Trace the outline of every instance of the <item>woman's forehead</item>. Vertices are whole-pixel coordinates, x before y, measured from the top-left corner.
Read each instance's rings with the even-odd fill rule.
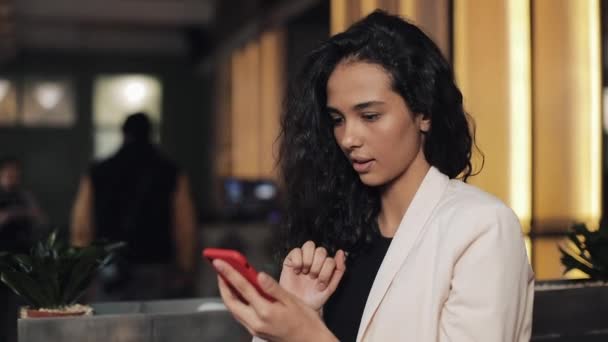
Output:
[[[366,62],[339,63],[330,76],[327,83],[327,99],[328,105],[332,104],[341,105],[380,100],[388,95],[392,90],[391,78],[389,73],[380,65]]]

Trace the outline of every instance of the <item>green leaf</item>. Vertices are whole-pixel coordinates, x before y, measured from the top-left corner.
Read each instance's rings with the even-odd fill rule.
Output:
[[[596,231],[591,231],[583,224],[574,224],[567,236],[568,240],[572,244],[565,246],[559,246],[559,249],[562,254],[561,261],[567,271],[573,269],[577,269],[587,274],[592,278],[597,279],[608,279],[608,227],[601,227]]]
[[[103,250],[99,249],[95,247],[91,247],[83,252],[69,274],[66,288],[64,289],[62,299],[65,302],[70,303],[76,300],[77,295],[88,287],[97,269],[101,262],[101,257],[103,257]]]
[[[52,300],[45,296],[42,290],[44,287],[36,281],[23,273],[7,271],[9,272],[3,272],[0,278],[4,283],[18,295],[24,298],[29,304],[35,308],[47,307],[52,301]]]
[[[56,307],[71,304],[78,300],[87,289],[100,267],[113,260],[113,256],[118,249],[124,247],[125,243],[96,242],[90,246],[79,248],[70,246],[64,241],[59,239],[57,233],[53,232],[45,240],[37,242],[28,255],[0,252],[0,280],[7,284],[14,292],[21,296],[34,307]]]
[[[586,248],[585,244],[580,239],[577,234],[569,234],[567,237],[569,241],[570,241],[577,247],[579,251],[583,252]]]
[[[13,256],[13,260],[15,261],[21,271],[28,273],[32,271],[33,266],[31,258],[26,255],[22,254],[18,254]]]

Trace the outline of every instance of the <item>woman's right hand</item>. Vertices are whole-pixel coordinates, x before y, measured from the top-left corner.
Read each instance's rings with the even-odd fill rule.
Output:
[[[333,258],[328,256],[325,248],[321,247],[316,247],[314,241],[308,241],[300,248],[296,248],[290,251],[284,261],[279,283],[285,289],[297,297],[314,310],[320,311],[323,306],[336,289],[345,271],[345,255],[342,250],[338,250]]]
[[[274,342],[305,342],[309,341],[322,342],[338,342],[336,338],[327,327],[317,313],[295,296],[284,289],[273,279],[265,273],[258,273],[257,281],[263,291],[275,300],[270,301],[263,297],[254,286],[229,264],[217,258],[212,264],[221,275],[217,277],[221,296],[227,308],[236,320],[242,324],[252,335]]]

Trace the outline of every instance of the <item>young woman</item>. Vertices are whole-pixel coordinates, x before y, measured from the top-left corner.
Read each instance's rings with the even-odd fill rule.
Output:
[[[222,297],[229,310],[253,335],[275,341],[526,341],[530,339],[534,276],[527,259],[518,219],[512,211],[496,198],[463,182],[472,174],[470,158],[473,141],[462,102],[462,96],[455,84],[452,70],[434,43],[417,27],[397,17],[377,11],[327,41],[309,55],[302,72],[292,87],[282,125],[280,165],[288,198],[285,222],[287,233],[286,255],[279,284],[264,273],[259,276],[260,285],[277,301],[267,301],[226,263],[215,261],[214,266],[243,296],[247,303],[240,301],[223,280],[218,278]]]

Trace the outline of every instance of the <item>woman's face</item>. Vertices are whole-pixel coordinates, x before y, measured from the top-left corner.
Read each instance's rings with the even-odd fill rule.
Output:
[[[5,165],[0,169],[0,187],[5,190],[12,190],[18,187],[20,183],[20,169],[18,163],[9,163]]]
[[[378,64],[355,61],[340,62],[330,76],[327,85],[327,110],[334,124],[334,135],[337,142],[364,184],[371,186],[379,186],[389,183],[403,175],[414,165],[425,165],[423,149],[423,133],[430,128],[430,120],[411,112],[402,97],[392,89],[390,75]]]

